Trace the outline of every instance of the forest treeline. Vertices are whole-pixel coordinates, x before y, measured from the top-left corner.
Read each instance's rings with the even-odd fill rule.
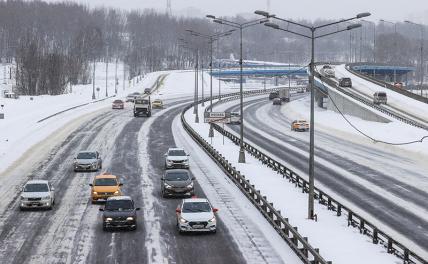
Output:
[[[127,66],[129,78],[150,71],[187,68],[193,64],[194,56],[192,51],[181,46],[178,38],[184,38],[187,46],[192,49],[199,49],[203,64],[207,67],[209,55],[208,41],[192,37],[185,29],[190,29],[207,34],[231,29],[202,18],[176,17],[150,10],[125,11],[111,8],[99,8],[91,9],[86,6],[71,2],[57,3],[49,3],[38,1],[9,0],[0,2],[0,58],[5,61],[17,63],[16,88],[20,94],[30,95],[49,94],[54,95],[64,93],[68,84],[91,83],[91,66],[94,61],[124,62]],[[373,49],[374,31],[373,24],[364,23],[362,28],[317,41],[316,46],[317,61],[373,61],[375,55],[377,62],[392,63],[402,65],[419,65],[419,30],[404,23],[398,25],[403,33],[395,34],[391,25],[381,23],[376,26],[376,53]],[[244,59],[261,60],[307,64],[309,60],[309,42],[305,39],[276,31],[260,25],[246,29],[244,33]],[[214,44],[214,57],[227,58],[232,54],[237,58],[239,53],[239,36],[235,33]],[[244,17],[237,16],[228,19],[236,21],[245,21]],[[315,20],[315,24],[328,22],[328,20]],[[301,20],[302,23],[311,24],[310,21]]]

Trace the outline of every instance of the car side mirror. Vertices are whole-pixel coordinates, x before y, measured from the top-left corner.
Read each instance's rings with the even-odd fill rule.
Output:
[[[163,178],[161,178],[161,181],[165,181],[165,179]]]
[[[213,212],[215,213],[219,211],[218,210],[217,208],[213,208]]]
[[[137,211],[138,211],[142,209],[138,207],[134,209],[136,210]]]
[[[55,191],[55,188],[53,187],[52,186],[51,191]]]
[[[104,208],[99,208],[99,211],[104,211]]]
[[[123,183],[119,183],[119,186],[123,186]]]
[[[93,184],[89,184],[89,186],[93,187]]]
[[[177,208],[176,211],[176,213],[181,213],[181,209],[179,208]]]

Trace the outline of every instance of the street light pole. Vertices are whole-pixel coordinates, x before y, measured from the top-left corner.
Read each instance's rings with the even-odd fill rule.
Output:
[[[240,147],[238,161],[240,163],[245,163],[244,137],[244,122],[243,115],[244,117],[243,110],[243,45],[242,41],[243,37],[243,29],[249,27],[264,23],[268,21],[268,19],[259,19],[243,23],[239,23],[216,17],[212,15],[206,15],[207,18],[213,19],[213,22],[226,25],[240,30],[240,58],[239,62],[240,66]]]
[[[92,83],[93,81],[93,87],[92,100],[95,100],[96,99],[95,94],[95,66],[96,68],[95,61],[95,57],[94,55],[93,66],[93,78]]]
[[[382,19],[380,19],[381,22],[388,23],[394,25],[394,54],[395,54],[393,62],[396,64],[398,56],[397,43],[397,22],[393,22]],[[396,79],[396,67],[394,67],[394,84],[397,80]]]
[[[420,88],[421,96],[423,96],[423,90],[424,72],[424,58],[423,54],[424,46],[424,26],[425,25],[416,23],[407,20],[404,22],[415,25],[420,27],[421,31],[421,35],[420,54],[420,62],[421,66],[420,71]]]
[[[348,26],[344,29],[338,30],[330,33],[326,33],[321,35],[315,36],[316,30],[322,28],[333,25],[348,21],[365,17],[370,15],[370,13],[361,13],[356,16],[352,18],[346,19],[322,25],[316,27],[304,25],[296,22],[276,17],[276,16],[264,11],[255,11],[256,14],[261,15],[267,17],[272,17],[275,19],[299,26],[311,31],[311,35],[308,35],[297,32],[292,31],[287,28],[285,29],[274,23],[265,23],[265,27],[266,26],[279,30],[291,33],[295,35],[301,36],[311,40],[311,52],[310,75],[311,94],[310,113],[310,140],[309,163],[309,184],[308,211],[308,219],[314,219],[314,150],[314,117],[315,95],[314,75],[315,75],[314,65],[314,61],[315,55],[314,53],[315,39],[321,38],[341,32],[361,27],[361,24],[353,24]]]

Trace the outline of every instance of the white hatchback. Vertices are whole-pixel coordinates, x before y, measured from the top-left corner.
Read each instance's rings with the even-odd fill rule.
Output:
[[[189,155],[181,148],[169,148],[167,152],[164,154],[165,158],[165,169],[174,168],[189,168]]]
[[[26,183],[22,189],[20,200],[20,208],[21,210],[25,209],[36,208],[52,209],[55,202],[54,188],[52,186],[47,180],[31,180]]]

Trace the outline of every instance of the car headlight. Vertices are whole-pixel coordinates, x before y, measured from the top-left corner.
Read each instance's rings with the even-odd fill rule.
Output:
[[[104,221],[108,222],[114,220],[112,218],[108,217],[104,219],[106,220]]]
[[[132,217],[127,217],[127,219],[125,220],[129,221],[133,221],[135,219]]]
[[[118,190],[114,192],[115,195],[119,194],[119,191]]]
[[[93,194],[95,195],[99,194],[98,193],[94,191]]]
[[[182,161],[187,164],[189,161],[187,160]]]
[[[167,163],[172,163],[172,160],[167,159]]]
[[[41,199],[45,200],[50,199],[52,197],[48,196],[46,196]]]
[[[20,197],[22,201],[23,200],[27,199],[23,196]]]
[[[181,217],[179,221],[182,223],[186,223],[189,222],[185,219]]]
[[[212,223],[216,222],[216,218],[214,217],[211,219],[207,221],[211,223]]]
[[[172,187],[172,186],[166,183],[164,183],[164,187],[168,189],[171,189]]]
[[[186,188],[193,188],[193,184],[194,185],[192,181],[191,183],[186,186]]]

